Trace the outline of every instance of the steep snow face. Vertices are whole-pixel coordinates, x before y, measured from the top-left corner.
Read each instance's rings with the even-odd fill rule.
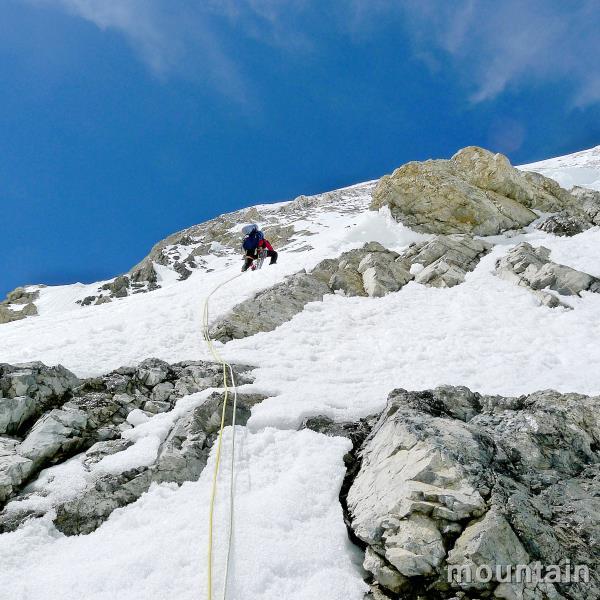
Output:
[[[541,308],[529,292],[493,275],[495,261],[520,241],[548,247],[555,261],[599,276],[600,227],[569,238],[559,238],[531,227],[518,235],[502,235],[489,239],[497,246],[458,287],[438,290],[411,282],[400,291],[381,298],[326,296],[277,329],[219,347],[229,361],[256,365],[255,382],[244,390],[266,394],[268,399],[254,407],[247,427],[238,429],[236,516],[230,598],[327,598],[331,600],[358,600],[364,594],[363,574],[345,532],[338,496],[344,472],[343,457],[349,447],[347,440],[296,429],[304,417],[322,413],[337,420],[355,419],[381,410],[392,388],[421,389],[443,384],[466,385],[479,392],[515,395],[545,388],[599,395],[600,347],[600,294],[585,293],[568,299],[574,310]],[[211,463],[197,482],[182,485],[157,485],[135,503],[114,513],[96,532],[85,536],[63,537],[46,518],[35,520],[14,533],[0,535],[0,585],[8,597],[34,600],[49,593],[58,600],[76,597],[105,600],[118,596],[130,600],[170,595],[182,599],[203,597],[206,580],[207,513]],[[204,299],[214,287],[239,274],[242,261],[232,246],[200,239],[200,225],[187,247],[165,244],[166,256],[180,256],[207,243],[212,250],[183,282],[167,260],[156,268],[161,288],[149,293],[132,294],[103,305],[79,307],[75,301],[95,292],[100,284],[51,287],[40,290],[39,316],[0,326],[0,362],[16,363],[34,360],[64,365],[80,376],[97,375],[153,356],[170,361],[209,359],[201,334],[201,310]],[[257,209],[267,222],[292,229],[281,244],[279,264],[242,275],[216,293],[210,304],[211,320],[290,274],[373,240],[397,251],[425,238],[394,221],[386,210],[369,212],[373,182],[322,195]],[[215,524],[217,590],[222,582],[227,522],[227,479],[230,456],[225,442]],[[163,417],[159,415],[139,427],[135,452],[110,460],[122,469],[156,451],[153,433]],[[48,480],[76,488],[81,481],[75,461],[68,468],[46,473]],[[578,184],[591,177],[589,155],[580,175],[573,164],[569,174]],[[561,166],[552,166],[545,174],[558,178]],[[229,234],[234,239],[239,227],[232,222]],[[238,215],[253,220],[251,209]]]
[[[600,145],[590,149],[559,157],[519,166],[522,170],[538,172],[557,181],[563,188],[570,189],[575,186],[579,186],[600,191]]]

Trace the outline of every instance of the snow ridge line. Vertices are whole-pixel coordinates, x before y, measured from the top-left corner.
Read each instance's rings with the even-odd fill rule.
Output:
[[[203,310],[203,337],[215,361],[221,363],[223,370],[224,396],[213,477],[209,513],[208,543],[207,558],[208,562],[207,577],[207,599],[212,600],[213,594],[212,572],[213,568],[213,532],[214,510],[217,488],[217,481],[220,464],[223,432],[225,425],[225,418],[230,388],[228,384],[227,373],[229,369],[233,393],[232,433],[231,454],[231,470],[229,492],[229,528],[223,587],[222,600],[226,600],[226,594],[229,566],[230,552],[232,543],[234,508],[235,423],[236,425],[237,389],[232,367],[219,353],[215,348],[209,330],[209,298],[221,288],[241,276],[244,273],[238,273],[233,277],[218,284],[205,298]]]

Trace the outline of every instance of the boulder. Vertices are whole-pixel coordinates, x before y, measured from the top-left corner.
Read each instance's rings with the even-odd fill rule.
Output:
[[[554,292],[561,296],[580,295],[582,291],[600,292],[600,279],[567,266],[555,263],[550,260],[550,250],[542,246],[535,248],[525,241],[512,248],[504,257],[497,260],[495,273],[502,278],[529,289],[535,294],[542,304],[552,307],[560,306],[568,308],[573,308],[560,300]]]
[[[373,297],[380,297],[400,289],[413,278],[410,272],[401,265],[398,261],[398,254],[394,252],[369,252],[361,261],[358,266],[358,271],[362,276],[362,283],[368,296]]]
[[[517,398],[483,396],[461,387],[444,386],[420,392],[396,390],[389,395],[388,403],[364,441],[355,452],[357,464],[347,495],[348,522],[354,534],[366,545],[365,568],[371,573],[373,586],[394,598],[530,598],[535,600],[600,597],[600,575],[595,566],[600,562],[600,550],[594,541],[600,534],[600,398],[544,391]],[[512,577],[505,581],[506,565],[521,565],[535,571],[535,564],[562,565],[587,565],[591,581],[566,584],[536,580],[525,588]],[[488,582],[455,577],[460,568],[472,572],[483,565],[492,574]]]
[[[549,212],[558,212],[564,210],[573,216],[584,215],[577,200],[553,181],[536,173],[524,173],[512,167],[506,157],[477,147],[468,147],[461,150],[449,160],[430,160],[423,162],[410,162],[395,170],[393,174],[382,177],[374,190],[371,208],[375,210],[387,205],[394,218],[417,231],[442,234],[467,233],[478,235],[494,235],[506,230],[522,228],[537,219],[534,209]]]

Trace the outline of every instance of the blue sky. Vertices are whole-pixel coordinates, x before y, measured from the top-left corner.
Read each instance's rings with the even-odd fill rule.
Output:
[[[3,0],[0,23],[0,295],[25,282],[53,284],[104,279],[130,269],[161,237],[226,211],[255,203],[283,200],[378,177],[409,160],[451,156],[459,148],[475,143],[506,154],[517,164],[600,145],[600,13],[595,2],[507,1],[269,0]]]

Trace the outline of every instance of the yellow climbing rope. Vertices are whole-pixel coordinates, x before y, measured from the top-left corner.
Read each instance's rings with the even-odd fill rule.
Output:
[[[234,503],[233,499],[235,444],[235,426],[237,399],[237,389],[235,384],[234,373],[231,365],[224,360],[214,346],[209,329],[209,300],[214,293],[227,284],[239,277],[244,273],[240,273],[218,285],[205,297],[203,313],[203,337],[214,360],[222,365],[224,394],[213,476],[209,512],[207,583],[207,600],[213,600],[213,532],[214,510],[217,488],[218,474],[220,465],[223,433],[230,390],[228,379],[228,370],[234,397],[233,405],[232,428],[231,461],[229,511],[229,529],[222,598],[225,600],[229,568],[229,562],[233,529]]]

